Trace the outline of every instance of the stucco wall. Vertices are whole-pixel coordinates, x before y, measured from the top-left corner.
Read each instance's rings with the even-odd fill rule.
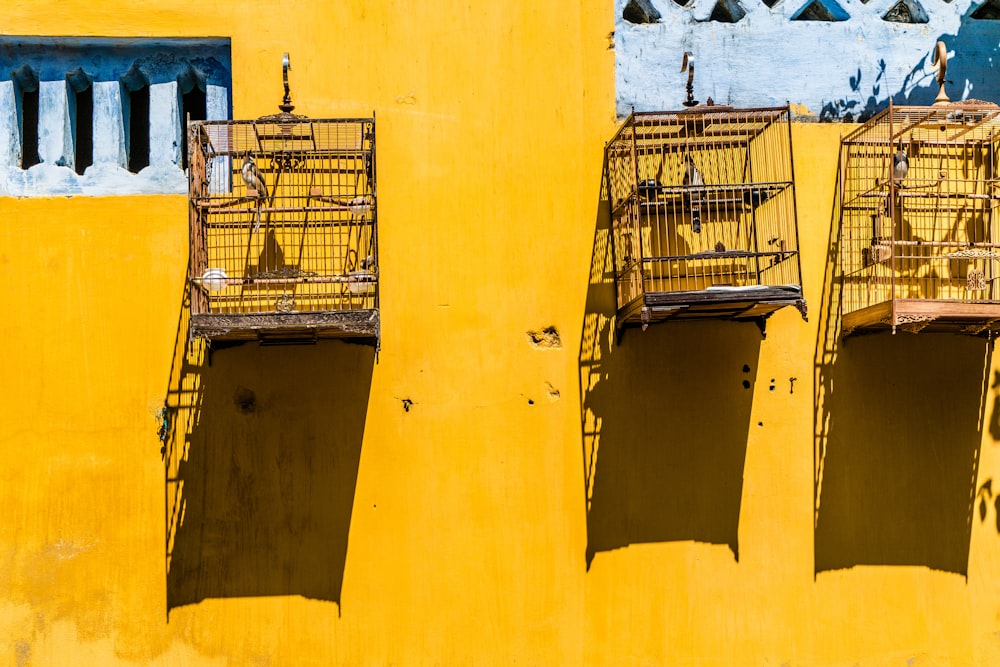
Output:
[[[924,22],[900,23],[883,19],[900,0],[685,0],[650,0],[662,18],[653,24],[633,24],[622,17],[627,0],[615,0],[615,38],[616,57],[617,107],[620,115],[627,115],[632,107],[640,111],[676,108],[684,101],[687,75],[680,72],[684,50],[693,54],[696,65],[695,97],[702,102],[711,96],[716,103],[746,107],[796,104],[796,111],[805,118],[829,120],[865,120],[886,106],[891,96],[896,104],[930,105],[939,91],[931,55],[937,41],[944,41],[949,51],[947,91],[951,99],[997,99],[1000,94],[995,65],[1000,53],[1000,28],[996,20],[978,18],[981,7],[996,12],[991,2],[972,0],[908,0],[913,15],[921,14]],[[818,2],[836,21],[800,20],[803,10]],[[738,7],[723,14],[741,16],[735,23],[712,19],[718,4]]]
[[[790,308],[772,317],[764,341],[753,324],[659,325],[614,340],[608,319],[614,302],[606,266],[607,214],[600,201],[602,146],[616,128],[612,6],[366,2],[300,3],[277,21],[274,3],[23,3],[8,10],[4,30],[15,33],[232,37],[234,116],[271,114],[280,96],[280,54],[291,50],[295,111],[315,116],[378,115],[382,350],[336,342],[303,347],[188,348],[183,334],[188,204],[182,196],[0,199],[0,274],[6,287],[0,403],[0,660],[15,665],[459,665],[463,664],[878,665],[992,665],[1000,661],[1000,539],[992,489],[975,494],[1000,471],[996,367],[982,339],[902,335],[838,341],[831,233],[839,125],[797,124],[793,130],[807,324]],[[156,414],[165,402],[179,406],[170,437],[187,459],[165,477]],[[168,531],[167,501],[183,479],[184,512]],[[527,332],[557,328],[559,345],[535,346]]]

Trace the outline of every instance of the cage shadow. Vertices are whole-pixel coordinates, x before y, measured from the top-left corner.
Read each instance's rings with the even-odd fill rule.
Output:
[[[196,340],[187,345],[186,361],[178,367],[170,428],[164,450],[167,474],[167,611],[210,598],[292,595],[340,603],[351,519],[375,355],[373,347],[326,340],[312,346],[266,347],[254,344],[230,346],[210,351]]]
[[[815,535],[815,572],[865,565],[918,565],[966,576],[967,572],[976,476],[983,425],[983,402],[991,345],[982,339],[944,334],[881,334],[855,338],[842,345],[830,373],[835,391],[831,393],[829,426],[822,484],[817,500]]]
[[[586,557],[588,570],[596,554],[640,543],[691,541],[728,546],[738,561],[738,526],[750,414],[761,336],[756,324],[706,320],[654,325],[645,330],[629,329],[616,344],[614,283],[607,201],[599,204],[579,359],[584,476],[588,538]]]
[[[834,196],[814,361],[814,573],[861,565],[915,565],[967,576],[976,477],[984,423],[992,344],[980,338],[946,334],[883,333],[842,339],[839,195]]]

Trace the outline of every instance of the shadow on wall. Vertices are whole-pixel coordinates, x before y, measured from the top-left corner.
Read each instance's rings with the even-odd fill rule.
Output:
[[[932,104],[938,93],[937,68],[931,66],[931,55],[936,41],[943,41],[954,56],[948,64],[946,92],[953,101],[971,97],[1000,104],[1000,81],[995,70],[1000,66],[1000,45],[995,20],[985,20],[972,16],[983,8],[992,9],[992,3],[972,2],[962,18],[957,34],[943,34],[935,38],[928,37],[926,55],[915,64],[898,87],[890,87],[892,83],[886,76],[886,61],[881,59],[877,65],[878,72],[872,82],[863,81],[860,69],[847,80],[853,95],[824,105],[820,113],[820,120],[827,121],[864,122],[888,107],[890,96],[896,105],[928,106]],[[864,105],[857,99],[865,88],[870,89]]]
[[[176,355],[168,402],[164,454],[167,471],[167,611],[208,598],[294,595],[340,603],[352,511],[374,362],[374,347],[327,340],[313,346],[263,347],[254,343],[209,351],[201,341],[193,341]]]
[[[975,486],[992,345],[987,341],[969,336],[933,334],[888,333],[840,339],[839,213],[835,202],[815,356],[814,395],[814,501],[815,573],[861,565],[914,565],[967,575]]]
[[[694,541],[728,546],[738,561],[738,526],[750,414],[761,336],[756,324],[710,321],[651,325],[646,331],[628,329],[617,346],[614,331],[615,299],[607,201],[601,201],[599,209],[579,358],[582,432],[588,539],[586,556],[588,570],[596,554],[638,543]]]

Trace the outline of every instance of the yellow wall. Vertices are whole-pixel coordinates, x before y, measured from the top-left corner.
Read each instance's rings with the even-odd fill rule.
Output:
[[[383,350],[335,342],[308,347],[185,349],[182,337],[187,205],[183,196],[0,200],[0,276],[5,287],[0,395],[0,663],[21,665],[636,664],[703,665],[1000,665],[1000,535],[992,495],[981,518],[975,491],[1000,472],[1000,398],[987,345],[981,339],[903,334],[838,341],[830,234],[839,126],[795,125],[794,138],[804,285],[812,316],[806,324],[792,308],[774,315],[763,342],[753,324],[658,325],[614,343],[607,315],[614,302],[606,267],[607,217],[599,202],[603,143],[615,129],[611,3],[29,2],[4,10],[7,34],[232,36],[235,113],[242,119],[272,112],[280,96],[280,53],[291,51],[295,111],[318,117],[377,113]],[[198,407],[178,412],[171,445],[186,453],[183,522],[172,531],[167,575],[166,485],[155,414],[165,400]],[[562,346],[535,348],[526,332],[556,326]]]

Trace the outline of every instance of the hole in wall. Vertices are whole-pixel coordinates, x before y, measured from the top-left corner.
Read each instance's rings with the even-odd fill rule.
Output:
[[[538,330],[530,330],[526,332],[529,344],[534,348],[543,349],[561,349],[561,337],[555,326],[549,326]]]
[[[661,18],[661,14],[652,4],[649,0],[629,0],[624,9],[622,15],[624,20],[634,24],[650,24],[655,23]]]
[[[66,75],[67,97],[69,108],[74,157],[73,163],[75,172],[82,175],[93,162],[93,93],[91,77],[85,73],[81,67],[77,67]]]
[[[881,18],[888,22],[908,24],[919,24],[928,23],[929,19],[921,4],[915,0],[898,0]]]
[[[188,121],[207,120],[207,94],[196,85],[189,92],[182,95],[181,100],[181,126],[183,130],[181,145],[182,168],[186,168],[188,163],[188,146],[187,137]]]
[[[144,86],[128,93],[129,103],[128,126],[128,171],[136,173],[149,165],[150,141],[149,114],[149,86]]]
[[[87,168],[93,164],[93,90],[91,85],[84,90],[74,93],[74,155],[75,172],[82,175]]]
[[[834,0],[812,0],[795,13],[790,19],[794,21],[812,21],[835,22],[844,21],[850,18],[846,11]]]
[[[38,148],[39,92],[39,82],[37,73],[26,63],[12,72],[12,79],[14,84],[21,145],[21,169],[26,169],[41,162]]]
[[[1000,2],[997,0],[988,0],[972,11],[970,17],[977,20],[1000,20]]]
[[[740,4],[735,0],[718,0],[713,8],[708,20],[711,21],[725,23],[735,23],[742,19],[746,13]]]
[[[38,143],[39,135],[38,131],[39,113],[39,92],[37,88],[32,91],[24,91],[21,98],[22,120],[21,134],[22,142],[22,156],[21,165],[22,169],[27,169],[41,162]]]
[[[245,387],[238,387],[234,393],[233,398],[234,405],[244,414],[250,414],[256,412],[256,397],[254,391]]]

